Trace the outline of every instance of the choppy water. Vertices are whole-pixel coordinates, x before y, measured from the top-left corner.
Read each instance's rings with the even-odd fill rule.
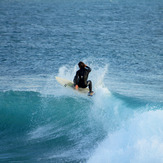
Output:
[[[133,163],[137,162],[144,163],[163,162],[163,68],[163,2],[158,0],[143,1],[125,0],[114,0],[110,1],[102,0],[79,1],[75,0],[50,0],[46,1],[40,0],[22,0],[6,1],[4,0],[0,2],[0,162],[67,162],[110,163],[114,162]],[[96,93],[92,98],[85,96],[61,87],[55,80],[54,76],[58,76],[73,80],[76,70],[78,69],[77,64],[81,60],[92,68],[89,78],[93,83],[93,88]]]

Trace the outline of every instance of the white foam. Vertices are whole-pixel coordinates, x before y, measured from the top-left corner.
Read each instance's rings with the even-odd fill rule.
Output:
[[[46,124],[48,125],[39,126],[35,128],[28,133],[28,140],[32,140],[47,139],[53,139],[58,137],[62,135],[63,131],[62,131],[63,129],[62,128],[58,128],[58,124]]]
[[[163,161],[163,112],[162,110],[158,110],[156,111],[150,111],[135,115],[135,117],[127,121],[126,122],[123,128],[111,134],[109,134],[103,142],[99,144],[98,148],[97,148],[88,161],[88,163],[95,163],[93,162],[100,163],[117,163],[121,162],[130,163],[155,163],[153,162],[162,163]]]
[[[60,66],[59,71],[57,76],[62,77],[71,81],[73,81],[73,79],[76,73],[77,69],[77,65],[76,65],[73,67],[71,67],[66,65],[61,67]]]
[[[49,136],[53,128],[53,127],[49,125],[44,125],[46,126],[40,126],[32,131],[27,135],[29,135],[29,139],[31,140],[34,139],[38,139],[42,138],[47,137]]]

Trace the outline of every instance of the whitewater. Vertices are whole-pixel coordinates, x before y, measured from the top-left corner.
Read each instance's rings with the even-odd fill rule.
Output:
[[[163,163],[163,157],[163,50],[162,1],[156,0],[144,1],[126,0],[122,1],[92,0],[88,1],[66,0],[50,0],[46,1],[40,0],[18,0],[11,1],[0,1],[0,38],[0,162],[36,162],[77,163]],[[55,75],[72,81],[77,70],[78,70],[78,61],[82,61],[93,69],[88,77],[92,82],[95,95],[91,97],[63,87],[55,80]]]

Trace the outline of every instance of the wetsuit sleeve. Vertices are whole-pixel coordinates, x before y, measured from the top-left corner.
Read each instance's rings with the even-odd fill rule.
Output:
[[[91,68],[88,66],[86,66],[85,69],[89,72],[91,72]]]
[[[77,71],[73,81],[74,83],[74,85],[78,85],[79,81],[79,75],[78,71]]]

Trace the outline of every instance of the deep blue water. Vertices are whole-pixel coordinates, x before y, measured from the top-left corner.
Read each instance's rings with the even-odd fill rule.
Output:
[[[0,3],[0,162],[77,162],[108,163],[117,162],[130,163],[163,162],[163,61],[163,1],[159,0],[109,0],[83,0],[79,1],[75,0],[49,0],[45,1],[41,0],[2,0]],[[72,80],[78,68],[77,63],[82,60],[93,69],[88,78],[93,81],[93,88],[95,95],[91,98],[77,93],[61,87],[55,80],[55,76],[59,76]]]

